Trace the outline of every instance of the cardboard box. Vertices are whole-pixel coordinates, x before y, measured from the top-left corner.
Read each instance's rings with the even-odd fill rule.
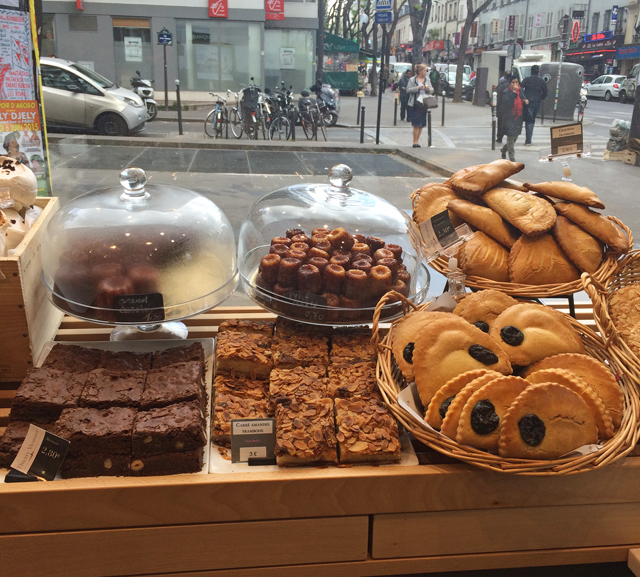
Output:
[[[0,258],[0,382],[20,381],[36,359],[46,342],[54,339],[64,314],[52,305],[46,292],[42,277],[41,242],[45,226],[59,207],[59,198],[37,198],[35,204],[44,209],[42,213],[17,249],[14,256]]]

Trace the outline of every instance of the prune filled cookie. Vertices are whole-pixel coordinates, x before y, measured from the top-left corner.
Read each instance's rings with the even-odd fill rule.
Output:
[[[554,383],[547,383],[528,386],[514,401],[504,418],[499,441],[499,455],[506,458],[535,459],[555,459],[584,445],[596,443],[598,436],[597,427],[594,415],[580,395],[565,387]]]
[[[512,306],[519,304],[516,300],[502,292],[491,289],[468,294],[454,309],[453,314],[461,317],[481,330],[488,333],[490,328],[494,321],[503,311]]]
[[[491,375],[495,378],[501,376],[501,373],[484,369],[475,369],[477,370],[468,371],[450,380],[437,391],[429,404],[425,417],[426,422],[436,430],[440,430],[444,418],[451,403],[459,392],[468,384],[472,381],[487,374]]]
[[[450,379],[469,370],[484,369],[494,370],[503,374],[510,374],[513,370],[506,354],[495,340],[473,325],[454,315],[446,319],[438,320],[421,329],[416,338],[413,357],[414,379],[423,405],[427,406],[437,391]]]
[[[400,319],[394,327],[392,339],[392,350],[394,358],[403,375],[408,382],[412,382],[414,378],[413,361],[413,354],[415,343],[415,338],[420,330],[436,320],[445,320],[451,318],[451,313],[437,312],[418,311],[410,313],[401,319]]]
[[[454,440],[456,439],[458,426],[461,414],[464,407],[469,398],[478,390],[498,377],[491,371],[486,374],[473,380],[462,389],[454,398],[451,402],[442,421],[442,425],[440,429],[441,433]],[[505,376],[499,373],[498,376]]]
[[[528,368],[522,376],[527,379],[533,372],[549,369],[559,369],[567,371],[589,384],[599,395],[610,413],[615,430],[621,426],[624,404],[624,395],[614,376],[606,365],[595,359],[584,354],[558,354],[539,361]]]
[[[562,353],[585,353],[584,345],[579,335],[561,313],[543,305],[526,303],[516,305],[507,309],[496,318],[489,333],[500,345],[507,354],[512,365],[525,366],[532,364],[546,357]]]
[[[587,404],[594,414],[600,438],[604,440],[611,438],[614,432],[611,416],[599,395],[592,387],[575,375],[567,371],[559,369],[547,369],[534,372],[529,375],[526,380],[532,384],[553,383],[562,385],[579,394]]]
[[[504,417],[513,402],[531,383],[515,375],[498,378],[486,384],[472,394],[463,407],[458,424],[456,439],[458,443],[476,448],[497,452],[500,435],[500,431]]]

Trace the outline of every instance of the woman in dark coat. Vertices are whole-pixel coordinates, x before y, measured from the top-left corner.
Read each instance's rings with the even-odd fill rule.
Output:
[[[508,152],[510,161],[515,161],[515,142],[522,131],[526,108],[528,101],[523,89],[520,86],[518,78],[512,78],[509,88],[502,93],[501,105],[502,115],[502,128],[504,133],[507,137],[507,143],[501,148],[502,158],[505,159]]]

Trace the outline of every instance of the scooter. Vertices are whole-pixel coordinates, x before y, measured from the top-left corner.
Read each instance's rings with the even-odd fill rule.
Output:
[[[130,78],[133,92],[139,95],[145,103],[147,110],[147,121],[151,121],[155,119],[158,111],[157,107],[157,103],[153,98],[154,94],[154,90],[152,86],[153,81],[142,79],[140,71],[136,71],[138,76]]]
[[[329,84],[323,84],[317,83],[310,87],[310,90],[316,94],[317,101],[325,122],[325,126],[335,126],[338,120],[338,116],[340,107],[339,94],[338,90],[334,90]]]

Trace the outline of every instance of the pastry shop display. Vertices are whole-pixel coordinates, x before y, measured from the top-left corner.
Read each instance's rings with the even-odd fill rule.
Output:
[[[507,248],[511,248],[520,234],[518,230],[502,218],[499,214],[489,207],[483,206],[461,199],[449,201],[447,208],[461,219],[492,238]]]
[[[509,307],[516,305],[518,301],[511,297],[499,291],[491,289],[487,289],[473,293],[467,293],[453,311],[453,314],[461,317],[484,332],[488,333],[496,318]]]
[[[451,185],[455,191],[468,195],[479,196],[501,183],[504,180],[524,169],[524,164],[503,160],[497,160],[487,164],[474,167],[470,170],[464,170],[456,172],[450,179]]]
[[[476,232],[471,239],[461,246],[458,253],[458,263],[461,270],[468,275],[478,276],[500,282],[509,282],[509,269],[508,265],[509,253],[507,249],[489,236],[481,232]]]
[[[417,224],[405,213],[379,197],[351,187],[352,172],[346,165],[337,165],[330,170],[329,184],[299,184],[277,190],[259,199],[249,210],[241,227],[238,244],[239,266],[241,281],[247,294],[263,308],[289,319],[316,324],[353,325],[371,322],[376,305],[382,295],[393,289],[418,304],[424,300],[429,282],[427,267],[421,263],[421,247]],[[382,312],[383,318],[390,319],[402,313],[402,307],[396,302],[388,302]]]
[[[504,219],[526,235],[535,236],[544,233],[552,228],[556,219],[556,215],[552,205],[545,200],[534,195],[510,189],[494,188],[482,196],[484,202]]]
[[[271,414],[275,414],[275,408],[277,404],[298,398],[303,399],[320,399],[328,397],[326,376],[327,372],[325,365],[303,367],[299,366],[289,369],[272,369],[269,379],[269,406]]]
[[[231,394],[221,393],[217,392],[213,409],[212,426],[212,440],[219,445],[229,447],[231,440],[231,421],[235,419],[258,419],[270,417],[269,410],[267,401],[239,397]]]
[[[463,223],[464,217],[460,218],[455,211],[448,205],[462,200],[450,186],[442,183],[430,183],[412,192],[411,196],[413,211],[413,219],[417,225],[448,209],[450,217],[454,226],[458,226]]]
[[[545,234],[533,237],[523,235],[512,247],[508,257],[508,272],[510,280],[515,283],[542,285],[568,283],[576,281],[580,278],[580,273],[560,247],[555,238],[549,234]]]
[[[335,359],[328,369],[327,396],[331,398],[342,398],[346,399],[359,397],[366,398],[380,397],[377,391],[376,370],[376,363],[370,361],[358,362],[348,361],[343,364],[335,363]]]
[[[562,215],[558,215],[553,232],[556,240],[564,252],[579,271],[584,272],[595,273],[602,263],[604,256],[604,243],[588,233],[578,225],[574,223]]]
[[[120,175],[120,186],[92,191],[73,199],[54,214],[45,229],[42,243],[43,280],[52,302],[66,313],[94,322],[121,325],[142,326],[146,328],[201,313],[219,304],[233,292],[237,283],[236,255],[234,233],[226,216],[214,203],[197,193],[173,186],[149,185],[143,170],[127,167]],[[118,340],[132,335],[123,327],[118,334]],[[169,328],[182,335],[176,324]]]
[[[226,331],[219,334],[216,340],[216,360],[217,374],[224,373],[234,376],[249,376],[253,379],[268,379],[270,372],[273,367],[272,347],[273,343],[273,338],[261,332],[257,333],[250,333],[230,331]]]

